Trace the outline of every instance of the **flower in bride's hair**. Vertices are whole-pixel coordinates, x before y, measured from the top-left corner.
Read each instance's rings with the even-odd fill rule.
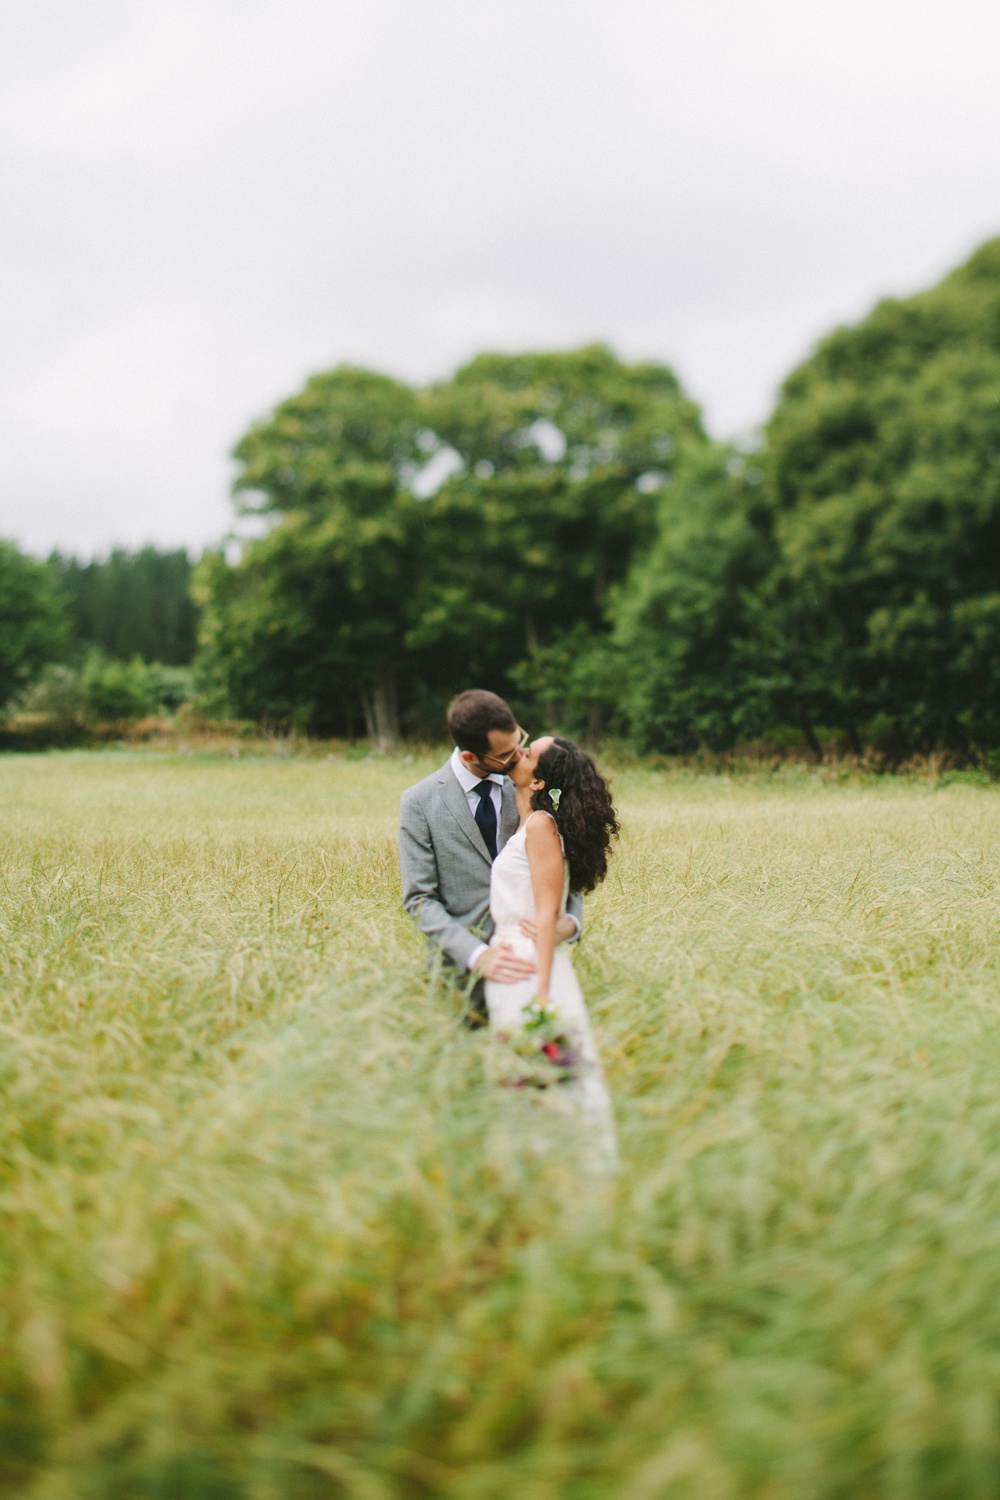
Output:
[[[552,788],[549,793],[550,799],[554,809],[558,810],[559,804],[561,797],[562,788]]]

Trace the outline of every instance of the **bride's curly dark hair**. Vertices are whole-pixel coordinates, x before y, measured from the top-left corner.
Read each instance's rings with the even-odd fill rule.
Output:
[[[590,892],[606,877],[611,840],[618,837],[620,828],[608,785],[597,769],[591,757],[572,741],[559,735],[538,760],[534,777],[545,782],[545,787],[532,795],[532,810],[543,810],[552,814],[562,837],[569,870],[571,890]],[[549,792],[555,789],[561,790],[557,808]]]

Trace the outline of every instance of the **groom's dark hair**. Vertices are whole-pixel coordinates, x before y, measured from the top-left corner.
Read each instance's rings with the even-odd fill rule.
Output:
[[[494,693],[484,690],[468,690],[457,695],[450,703],[447,712],[449,730],[457,746],[478,756],[487,755],[490,749],[488,735],[491,730],[513,732],[517,726],[514,716],[505,701]]]

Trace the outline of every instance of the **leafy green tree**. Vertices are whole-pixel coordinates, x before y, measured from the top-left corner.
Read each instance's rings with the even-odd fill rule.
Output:
[[[109,656],[129,662],[134,656],[179,667],[191,662],[196,646],[197,611],[190,590],[192,566],[185,550],[162,551],[148,545],[134,553],[117,548],[106,558],[84,562],[55,553],[50,560],[58,573],[67,602],[74,640],[80,650],[95,646]]]
[[[63,663],[49,664],[16,702],[17,712],[42,719],[58,730],[80,729],[87,725],[128,722],[153,714],[173,713],[192,695],[191,669],[144,663],[138,655],[129,663],[108,657],[98,648],[90,648],[80,671]]]
[[[152,714],[159,706],[156,689],[158,681],[156,667],[145,664],[139,656],[128,662],[108,658],[96,648],[89,653],[80,676],[80,684],[84,699],[84,714],[87,719],[100,723],[128,722]]]
[[[761,470],[728,448],[713,445],[690,455],[659,502],[656,541],[636,561],[624,586],[612,601],[614,659],[619,670],[607,674],[617,690],[618,718],[638,749],[683,752],[704,744],[726,748],[739,736],[758,733],[766,723],[769,706],[761,704],[747,659],[747,647],[756,626],[755,592],[773,561],[768,512],[761,495]]]
[[[12,542],[0,541],[0,704],[6,703],[34,679],[46,663],[59,660],[68,648],[68,623],[55,572],[50,565],[24,555]]]
[[[1000,365],[1000,239],[988,243],[937,287],[906,300],[881,302],[857,327],[838,329],[788,379],[767,430],[766,494],[771,510],[777,560],[758,599],[753,674],[776,716],[803,726],[838,726],[855,745],[876,734],[900,751],[935,744],[1000,743]]]
[[[426,599],[416,640],[462,639],[467,647],[453,659],[451,688],[470,679],[467,650],[473,641],[486,685],[519,693],[528,710],[596,734],[607,697],[605,637],[608,594],[624,577],[635,555],[650,545],[655,531],[658,495],[679,460],[706,445],[698,408],[685,396],[673,372],[657,364],[626,365],[602,345],[565,353],[481,356],[429,393],[426,408],[429,427],[459,460],[458,470],[429,507],[428,526],[435,531],[434,564],[426,573]]]
[[[16,712],[39,718],[58,730],[64,732],[82,728],[86,714],[86,695],[81,685],[79,672],[63,663],[49,663],[42,670],[38,677],[19,697],[14,706]]]
[[[401,712],[412,727],[439,716],[448,695],[471,682],[537,699],[548,691],[543,657],[571,639],[575,664],[603,631],[606,593],[653,532],[657,492],[677,454],[704,441],[698,414],[669,370],[656,366],[625,366],[601,347],[561,355],[485,356],[423,395],[385,377],[347,367],[316,377],[239,443],[238,508],[271,518],[272,528],[231,567],[220,553],[203,559],[195,587],[204,610],[198,671],[203,695],[248,716],[330,730],[349,725],[353,702],[360,704],[371,736],[383,746],[394,742]],[[577,670],[567,681],[572,692],[593,694],[593,675]]]
[[[280,724],[303,722],[327,733],[349,719],[351,701],[360,699],[372,737],[386,747],[398,736],[398,691],[406,663],[414,577],[412,554],[419,503],[406,487],[424,458],[417,440],[423,421],[415,393],[396,381],[348,366],[310,379],[302,392],[279,406],[269,420],[255,425],[234,451],[243,468],[236,486],[238,510],[274,521],[267,535],[248,546],[240,562],[230,567],[220,553],[205,555],[194,585],[204,611],[198,672],[202,692],[242,714]]]

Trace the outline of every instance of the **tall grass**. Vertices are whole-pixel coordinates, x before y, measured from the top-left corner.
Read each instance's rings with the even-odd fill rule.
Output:
[[[1000,1457],[1000,795],[968,785],[826,785],[806,771],[732,781],[630,769],[615,778],[626,831],[612,879],[589,903],[577,968],[591,1004],[619,1120],[624,1174],[609,1193],[583,1187],[568,1161],[527,1159],[510,1149],[503,1106],[483,1082],[484,1038],[459,1026],[454,997],[428,975],[417,938],[399,910],[394,835],[397,794],[432,763],[204,758],[108,750],[2,760],[0,1487],[35,1500],[392,1500],[431,1495],[464,1500],[856,1500],[996,1496]]]

